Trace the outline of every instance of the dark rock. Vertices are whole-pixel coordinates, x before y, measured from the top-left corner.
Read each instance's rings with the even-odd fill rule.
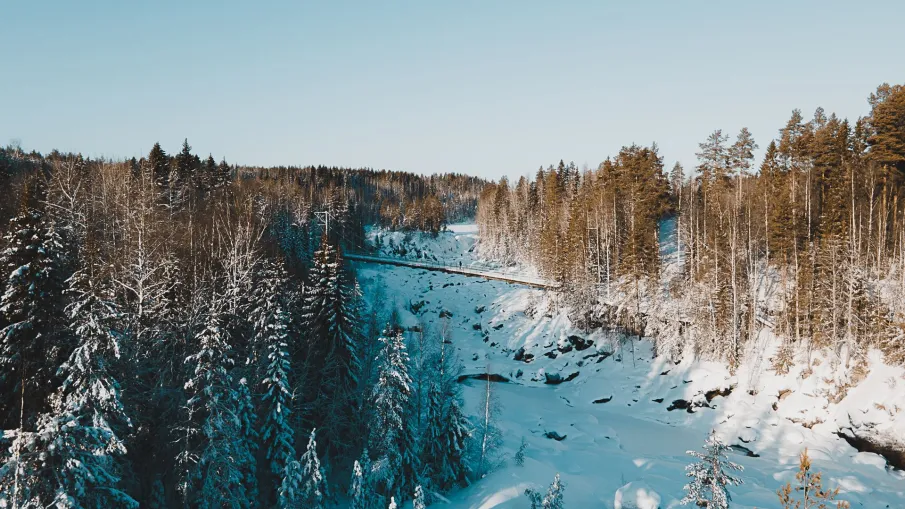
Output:
[[[482,327],[480,323],[476,323],[472,325],[472,327],[473,329],[478,331],[482,330]]]
[[[449,318],[453,316],[451,312],[447,310],[443,309],[439,314],[439,317],[442,318]]]
[[[884,458],[887,463],[887,468],[892,468],[900,470],[905,470],[905,448],[889,444],[881,443],[878,439],[857,434],[852,428],[848,428],[836,433],[836,435],[843,439],[850,445],[857,450],[861,452],[867,452],[876,454]]]
[[[668,411],[672,411],[678,409],[680,410],[685,409],[689,410],[689,412],[692,412],[690,403],[683,399],[677,399],[672,402],[667,408]]]
[[[424,300],[422,300],[415,302],[411,302],[410,307],[411,312],[416,315],[420,313],[421,310],[425,305],[426,304]]]
[[[725,397],[731,394],[734,388],[735,387],[730,387],[723,389],[716,389],[709,391],[705,392],[705,398],[709,404],[714,398],[718,397]]]
[[[465,374],[461,375],[456,379],[460,383],[468,379],[482,380],[484,381],[488,380],[494,382],[506,383],[510,381],[508,378],[502,375],[494,373],[480,373],[478,374]]]
[[[658,403],[662,403],[664,400],[664,398],[656,398],[651,401]]]
[[[493,327],[494,330],[499,330],[503,328],[505,324],[501,323],[494,326]]]
[[[558,355],[556,351],[548,351],[550,352],[546,352],[544,355],[552,359],[556,359]]]
[[[523,374],[523,373],[522,369],[518,369],[515,375],[516,378],[522,378]]]
[[[556,385],[573,380],[579,375],[579,372],[575,372],[564,378],[561,373],[545,373],[545,384]]]
[[[729,446],[730,448],[746,455],[746,456],[755,458],[760,457],[760,455],[741,445],[735,444]]]
[[[613,398],[612,396],[609,397],[601,398],[593,401],[594,404],[601,404],[610,402]]]
[[[486,308],[482,305],[483,306],[477,306],[474,311],[475,311],[475,313],[479,314],[484,312]]]
[[[660,376],[664,376],[668,374],[670,371],[671,370],[667,370],[665,371],[660,373]]]
[[[561,441],[565,439],[568,435],[560,435],[555,431],[548,431],[543,435],[547,438],[552,439],[557,441]]]
[[[557,348],[560,353],[566,353],[571,352],[573,348],[572,345],[566,344],[568,345],[564,345]]]
[[[515,353],[513,357],[514,360],[519,361],[523,361],[525,356],[525,351],[524,347],[520,347]]]
[[[585,350],[594,344],[593,340],[586,340],[586,339],[576,335],[572,335],[567,338],[569,342],[577,351],[581,351]]]

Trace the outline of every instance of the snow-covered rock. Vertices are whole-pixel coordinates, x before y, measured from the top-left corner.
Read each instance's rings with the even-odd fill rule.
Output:
[[[661,496],[643,481],[634,481],[624,485],[617,490],[614,499],[614,509],[660,509]]]

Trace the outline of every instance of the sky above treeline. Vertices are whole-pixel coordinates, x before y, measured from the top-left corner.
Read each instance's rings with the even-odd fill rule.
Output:
[[[668,168],[676,161],[694,168],[699,144],[717,127],[733,135],[746,125],[761,147],[757,157],[797,107],[808,120],[818,106],[852,120],[869,112],[866,98],[881,82],[905,83],[904,3],[897,1],[696,2],[393,1],[385,2],[133,2],[5,2],[0,17],[0,49],[4,58],[0,75],[0,146],[16,140],[24,149],[78,151],[93,157],[127,158],[144,156],[156,140],[172,153],[186,137],[197,153],[238,163],[269,166],[318,164],[392,169],[427,173],[455,171],[493,178],[528,174],[562,159],[593,168],[624,145],[657,142]]]

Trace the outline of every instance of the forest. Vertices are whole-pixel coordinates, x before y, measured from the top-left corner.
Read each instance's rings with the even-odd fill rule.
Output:
[[[769,363],[780,374],[818,350],[830,352],[838,369],[838,398],[866,376],[868,351],[879,349],[889,364],[905,364],[905,86],[883,84],[869,96],[870,114],[851,123],[819,108],[809,121],[796,109],[756,164],[757,143],[744,127],[732,138],[718,129],[699,145],[698,165],[689,172],[678,163],[667,170],[657,145],[625,147],[591,171],[561,161],[513,183],[452,174],[431,175],[334,167],[249,167],[194,155],[187,139],[172,156],[156,143],[144,158],[118,161],[86,158],[78,154],[25,152],[16,145],[0,149],[0,268],[0,495],[3,507],[322,507],[339,504],[361,509],[394,507],[410,501],[418,509],[483,478],[500,464],[499,411],[487,372],[482,416],[466,414],[448,319],[438,327],[404,326],[380,289],[365,296],[343,252],[368,252],[367,227],[440,234],[448,224],[476,218],[479,230],[478,256],[509,266],[525,266],[561,286],[551,297],[580,329],[617,329],[630,345],[649,337],[656,357],[711,359],[737,367],[765,328],[783,341]],[[742,483],[722,441],[712,435],[689,469],[686,502],[728,504],[727,487]],[[814,483],[824,500],[833,500],[839,490],[823,490],[804,451],[798,489],[788,484],[777,494],[784,507],[792,507],[797,493]],[[530,488],[524,493],[534,507],[562,509],[565,486],[557,475],[545,494]],[[524,443],[512,460],[524,463]]]
[[[473,215],[483,180],[454,174],[423,176],[408,173],[340,168],[250,168],[198,157],[187,142],[171,157],[157,143],[142,160],[93,160],[74,154],[25,152],[13,145],[0,151],[0,215],[4,219],[0,255],[0,415],[0,507],[319,507],[345,499],[355,508],[383,507],[419,496],[423,499],[468,483],[483,473],[471,467],[471,428],[455,381],[459,366],[441,331],[418,330],[417,348],[409,348],[398,323],[379,295],[366,300],[341,251],[362,249],[365,224],[437,233],[449,221]]]
[[[852,122],[818,108],[809,121],[797,109],[766,145],[764,156],[757,166],[753,153],[759,146],[745,127],[733,137],[718,129],[699,144],[697,167],[688,170],[678,163],[667,169],[656,145],[624,147],[593,170],[579,171],[573,163],[540,168],[533,179],[522,177],[514,184],[505,179],[487,185],[481,193],[477,214],[483,255],[512,265],[523,264],[564,285],[562,302],[578,325],[616,327],[628,334],[652,338],[658,354],[677,360],[687,355],[738,365],[745,350],[765,327],[783,339],[783,346],[770,360],[778,373],[788,369],[797,354],[823,349],[832,352],[842,368],[841,392],[864,376],[866,352],[880,348],[890,363],[905,363],[905,151],[905,86],[882,84],[868,98],[871,113]]]

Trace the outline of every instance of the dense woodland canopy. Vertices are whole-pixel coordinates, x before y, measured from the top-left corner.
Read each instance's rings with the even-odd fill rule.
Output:
[[[809,121],[796,109],[774,139],[765,142],[765,157],[757,167],[753,153],[758,146],[747,128],[732,137],[718,129],[700,143],[697,168],[687,170],[677,163],[667,170],[656,147],[627,146],[592,170],[580,172],[572,163],[539,169],[535,178],[489,184],[481,194],[477,215],[484,255],[506,262],[527,264],[566,287],[565,300],[579,325],[614,324],[629,332],[653,337],[659,353],[676,358],[691,352],[738,365],[761,329],[769,327],[784,340],[772,363],[780,371],[787,369],[797,352],[829,348],[856,378],[870,348],[880,348],[894,364],[905,360],[905,86],[883,84],[869,98],[870,114],[852,122],[818,108]]]
[[[123,162],[87,159],[77,154],[25,154],[15,146],[0,150],[0,234],[0,427],[0,507],[318,507],[349,495],[356,508],[386,507],[384,500],[406,501],[418,490],[429,495],[466,484],[474,477],[466,457],[472,426],[462,411],[455,357],[444,349],[441,331],[403,332],[379,295],[365,299],[341,251],[362,248],[365,224],[437,232],[449,221],[473,215],[482,180],[458,175],[421,176],[407,173],[335,168],[248,168],[196,157],[187,142],[171,157],[156,143],[145,158]],[[426,436],[434,437],[429,450],[422,448]]]

